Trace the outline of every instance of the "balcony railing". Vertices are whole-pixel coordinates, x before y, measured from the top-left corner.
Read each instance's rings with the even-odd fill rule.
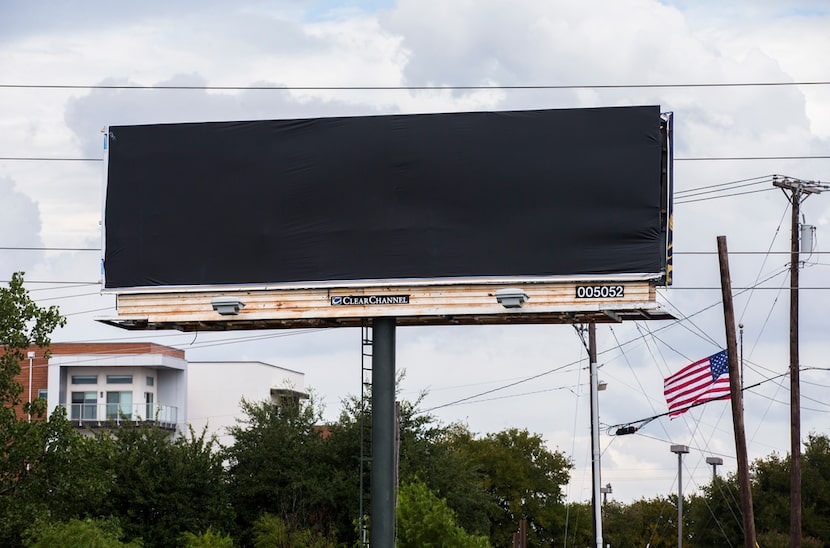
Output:
[[[124,423],[137,423],[150,422],[166,428],[174,428],[178,421],[178,408],[174,406],[159,404],[138,403],[130,405],[126,405],[115,403],[104,403],[84,404],[61,404],[67,409],[69,418],[79,426],[99,426],[120,425]]]

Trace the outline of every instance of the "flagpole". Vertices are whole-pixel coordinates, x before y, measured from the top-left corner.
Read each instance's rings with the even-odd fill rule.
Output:
[[[740,371],[738,364],[737,342],[730,273],[729,268],[727,245],[725,236],[717,236],[717,242],[726,336],[734,436],[735,440],[738,469],[738,480],[740,485],[741,507],[743,522],[745,548],[756,548],[756,535],[754,521],[754,514],[752,501],[744,423]]]

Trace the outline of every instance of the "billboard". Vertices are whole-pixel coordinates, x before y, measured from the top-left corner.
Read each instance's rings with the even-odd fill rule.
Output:
[[[110,127],[105,210],[105,289],[199,286],[238,286],[304,282],[493,277],[522,277],[643,273],[663,275],[666,269],[667,195],[663,171],[664,127],[658,106],[640,107],[380,116],[235,122],[192,123]]]
[[[487,293],[491,284],[571,283],[573,306],[624,298],[613,283],[596,286],[579,282],[639,280],[648,285],[669,282],[671,234],[671,115],[662,115],[659,106],[626,107],[374,116],[119,126],[108,127],[104,224],[104,289],[119,294],[119,316],[128,306],[121,296],[163,294],[161,301],[171,304],[171,292],[200,293],[206,299],[217,292],[267,291],[269,306],[282,309],[279,318],[358,317],[379,311],[443,318],[440,297],[424,311],[409,296],[437,291],[395,291],[394,287],[434,286],[462,298],[474,286]],[[290,304],[310,298],[314,301],[312,313]],[[322,291],[288,298],[284,291]],[[461,316],[482,312],[462,307]]]

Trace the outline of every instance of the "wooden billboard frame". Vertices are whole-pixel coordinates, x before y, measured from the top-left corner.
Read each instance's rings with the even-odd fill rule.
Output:
[[[645,276],[616,276],[597,278],[572,278],[463,280],[453,279],[416,282],[384,281],[353,284],[280,285],[276,286],[221,288],[170,288],[128,292],[115,290],[118,317],[98,319],[104,323],[131,330],[176,329],[182,331],[213,331],[255,329],[281,329],[361,326],[370,318],[394,317],[399,326],[425,325],[534,324],[606,323],[633,320],[675,319],[657,303],[656,293],[657,279]],[[519,307],[508,308],[499,302],[496,292],[507,289],[517,290],[528,297]],[[212,305],[217,299],[238,304],[236,313],[223,314]]]

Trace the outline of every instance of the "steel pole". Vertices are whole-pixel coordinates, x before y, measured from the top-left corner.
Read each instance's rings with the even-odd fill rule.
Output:
[[[598,382],[596,339],[596,326],[592,322],[588,326],[589,342],[588,346],[590,365],[590,389],[591,423],[592,469],[593,480],[592,485],[593,520],[596,548],[603,548],[602,519],[600,500],[601,496],[601,477],[599,433]]]
[[[395,460],[395,371],[396,321],[394,317],[390,318],[373,318],[372,398],[372,443],[370,545],[376,548],[392,548],[395,543],[395,509],[396,505],[394,464]]]
[[[31,416],[32,389],[32,382],[33,359],[35,355],[33,351],[29,351],[28,354],[29,363],[28,380],[28,400],[29,406],[28,417],[28,421],[31,422],[32,414]]]
[[[683,542],[682,532],[683,530],[683,513],[682,480],[682,452],[678,452],[678,524],[678,548],[682,548]]]

